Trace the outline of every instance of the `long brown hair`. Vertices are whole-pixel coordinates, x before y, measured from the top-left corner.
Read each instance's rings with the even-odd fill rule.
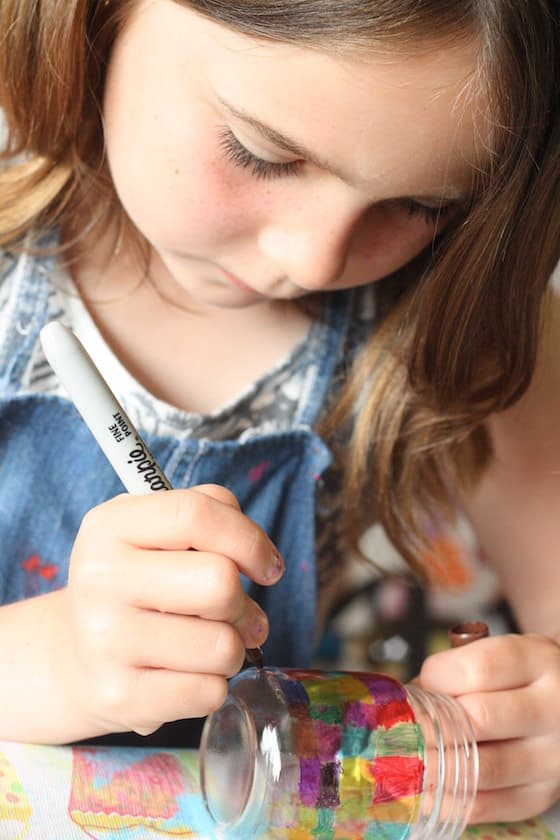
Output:
[[[483,419],[513,403],[526,389],[535,367],[548,280],[560,255],[560,30],[558,0],[232,0],[174,0],[242,33],[326,50],[382,48],[408,50],[440,39],[475,34],[481,43],[477,83],[484,86],[491,104],[492,145],[476,178],[471,205],[419,259],[396,276],[377,283],[380,310],[388,312],[359,359],[345,393],[325,427],[329,435],[348,423],[353,429],[345,464],[346,524],[354,541],[375,512],[410,564],[423,574],[417,560],[424,518],[449,506],[451,482],[474,480],[491,455]],[[86,200],[93,210],[92,223],[104,224],[119,208],[105,164],[100,109],[106,67],[112,45],[135,3],[131,0],[0,0],[0,103],[8,121],[9,143],[0,177],[0,244],[13,246],[31,229],[40,230],[65,221]]]

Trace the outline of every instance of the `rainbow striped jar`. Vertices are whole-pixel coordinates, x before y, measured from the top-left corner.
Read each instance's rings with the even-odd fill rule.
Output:
[[[385,674],[264,668],[245,670],[231,681],[228,698],[222,707],[207,719],[201,743],[201,786],[206,808],[215,825],[215,838],[269,838],[273,840],[427,840],[456,840],[466,827],[476,791],[478,768],[477,749],[470,723],[461,706],[451,698],[403,685]]]

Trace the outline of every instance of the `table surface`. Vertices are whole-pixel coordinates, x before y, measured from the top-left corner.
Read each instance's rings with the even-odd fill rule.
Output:
[[[197,752],[190,750],[166,750],[131,748],[51,747],[0,742],[0,840],[84,840],[89,837],[104,840],[178,840],[182,838],[199,838],[211,840],[212,836],[200,795]],[[526,838],[532,840],[551,840],[560,836],[560,804],[539,818],[519,823],[469,827],[463,840],[493,840],[497,838]]]

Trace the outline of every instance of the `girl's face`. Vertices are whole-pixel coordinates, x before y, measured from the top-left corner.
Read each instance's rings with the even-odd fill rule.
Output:
[[[484,104],[469,95],[477,45],[464,43],[409,57],[381,54],[342,56],[242,36],[203,18],[172,0],[140,0],[128,25],[116,43],[109,66],[104,105],[107,154],[117,193],[130,218],[156,252],[155,272],[180,301],[227,307],[249,306],[267,299],[293,299],[312,292],[354,287],[388,275],[423,250],[467,196],[483,125],[475,126],[475,115],[484,113]]]

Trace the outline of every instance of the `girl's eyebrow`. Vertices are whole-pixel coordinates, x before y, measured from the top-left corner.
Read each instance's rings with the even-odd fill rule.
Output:
[[[297,157],[305,160],[345,182],[351,184],[354,179],[322,158],[299,142],[286,136],[243,109],[230,103],[218,96],[219,103],[228,110],[230,114],[253,128],[263,137],[281,149]],[[465,192],[449,183],[444,189],[428,191],[408,197],[441,204],[459,204],[465,201]]]
[[[347,182],[353,181],[347,174],[336,168],[300,143],[286,136],[270,126],[264,123],[243,109],[229,103],[219,96],[218,101],[234,116],[252,127],[262,136],[283,150],[307,161],[328,172],[338,178]]]

